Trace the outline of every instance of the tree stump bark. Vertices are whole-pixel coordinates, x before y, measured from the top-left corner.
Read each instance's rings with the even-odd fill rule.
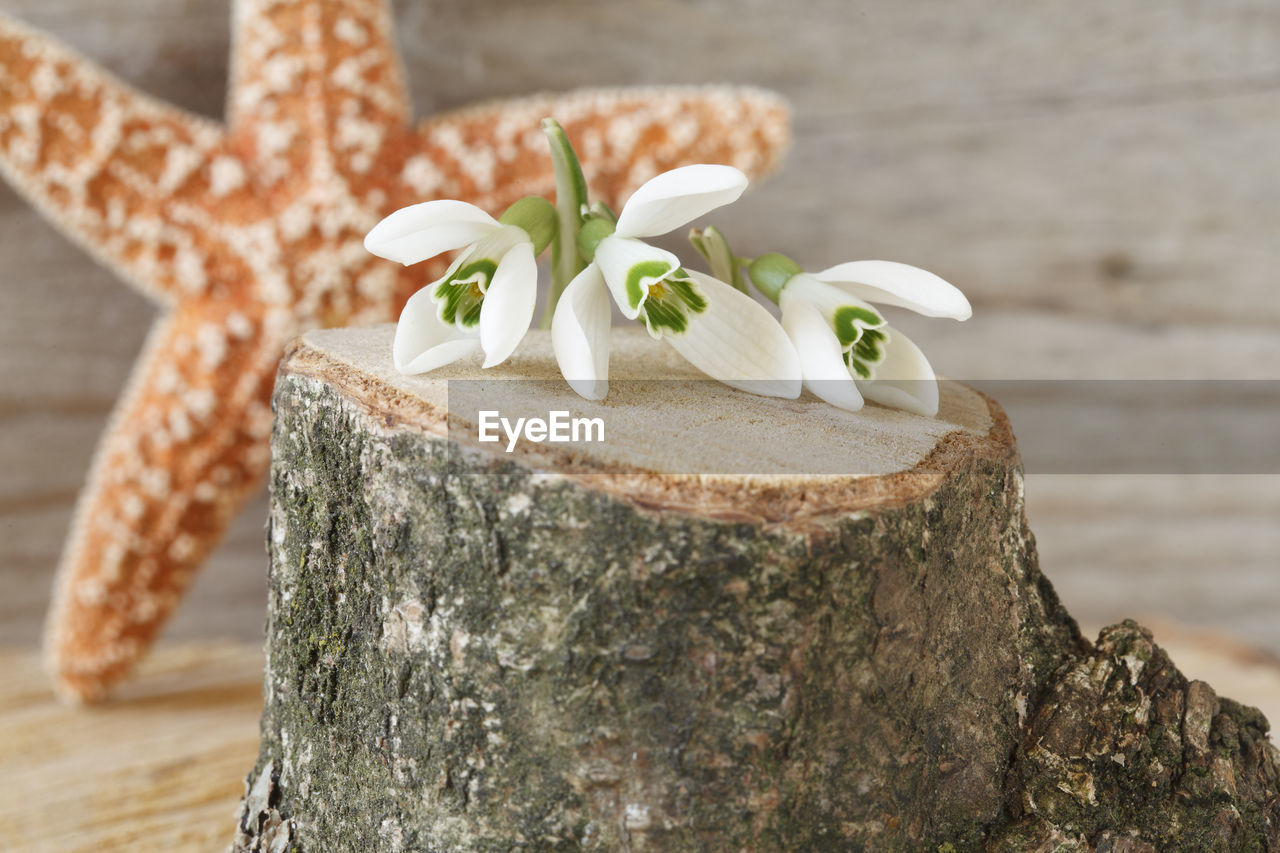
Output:
[[[236,850],[598,851],[1089,850],[1278,849],[1277,755],[1261,715],[1185,680],[1142,628],[1126,622],[1088,644],[1040,571],[1024,515],[1022,475],[1010,427],[996,403],[959,384],[947,385],[937,420],[874,407],[847,414],[813,400],[768,400],[706,383],[626,383],[649,372],[694,377],[665,345],[615,329],[615,385],[604,405],[578,399],[558,378],[546,335],[532,334],[510,366],[487,372],[468,362],[427,377],[400,377],[389,362],[391,327],[313,333],[293,344],[276,383],[269,537],[271,571],[262,745],[237,828]],[[533,405],[605,419],[606,442],[572,445],[476,443],[476,406],[521,412]]]

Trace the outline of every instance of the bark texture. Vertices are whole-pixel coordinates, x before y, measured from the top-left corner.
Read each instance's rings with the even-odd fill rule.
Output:
[[[1085,641],[1038,568],[1012,436],[994,403],[991,429],[979,440],[946,440],[916,467],[934,477],[896,480],[896,491],[787,517],[752,517],[752,501],[733,519],[631,499],[617,479],[542,474],[528,465],[464,451],[407,415],[392,391],[327,366],[305,342],[294,349],[277,382],[269,539],[271,571],[262,745],[237,830],[235,850],[569,851],[1122,850],[1278,849],[1277,760],[1262,716],[1183,678],[1144,630],[1130,623],[1106,630],[1095,648]]]

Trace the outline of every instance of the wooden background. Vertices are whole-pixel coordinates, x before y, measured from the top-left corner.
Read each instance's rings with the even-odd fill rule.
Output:
[[[742,251],[787,250],[813,268],[855,258],[901,259],[934,270],[970,293],[977,314],[965,325],[902,320],[943,373],[964,378],[1280,378],[1280,5],[1268,0],[1037,3],[709,0],[402,0],[394,5],[419,113],[464,105],[483,98],[578,86],[728,81],[761,85],[784,93],[795,106],[795,147],[783,169],[722,218]],[[8,189],[0,186],[0,644],[35,645],[59,548],[95,442],[154,315],[150,306],[53,231]],[[1280,654],[1280,476],[1063,476],[1031,473],[1026,490],[1045,569],[1076,616],[1091,625],[1135,614],[1218,628]],[[142,89],[207,116],[222,115],[228,42],[228,0],[0,0],[0,9],[56,34]],[[170,637],[258,639],[261,631],[265,567],[261,501],[251,505],[171,626]]]

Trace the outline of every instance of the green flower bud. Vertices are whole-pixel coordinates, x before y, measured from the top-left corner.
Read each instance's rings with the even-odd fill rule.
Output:
[[[583,260],[588,263],[592,262],[597,248],[601,241],[613,234],[615,230],[614,224],[610,219],[599,217],[590,217],[582,225],[578,235],[578,250]]]
[[[535,256],[541,253],[555,238],[559,228],[558,216],[555,206],[544,198],[537,196],[527,196],[510,205],[498,220],[503,224],[519,226],[528,234],[533,245]]]
[[[776,304],[783,288],[791,278],[803,272],[800,266],[787,256],[775,252],[761,255],[752,262],[749,268],[749,275],[758,290]]]

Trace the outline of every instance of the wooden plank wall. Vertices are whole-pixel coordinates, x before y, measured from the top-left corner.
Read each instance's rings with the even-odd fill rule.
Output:
[[[963,378],[1280,378],[1280,6],[1267,0],[1036,3],[960,0],[951,3],[727,0],[401,0],[394,5],[419,113],[494,97],[578,86],[730,81],[770,87],[792,99],[796,144],[783,170],[722,218],[744,252],[781,249],[816,267],[873,256],[909,261],[941,273],[971,294],[977,316],[965,325],[904,321],[943,372]],[[154,315],[149,306],[50,228],[6,187],[0,191],[0,643],[35,644],[62,537],[93,446]],[[1032,473],[1026,490],[1046,569],[1073,610],[1088,624],[1149,613],[1231,631],[1279,653],[1280,477],[1063,476]],[[0,9],[56,34],[139,87],[199,113],[219,117],[225,95],[228,0],[0,0]],[[245,514],[172,627],[172,636],[256,638],[260,633],[264,566],[260,500]]]

